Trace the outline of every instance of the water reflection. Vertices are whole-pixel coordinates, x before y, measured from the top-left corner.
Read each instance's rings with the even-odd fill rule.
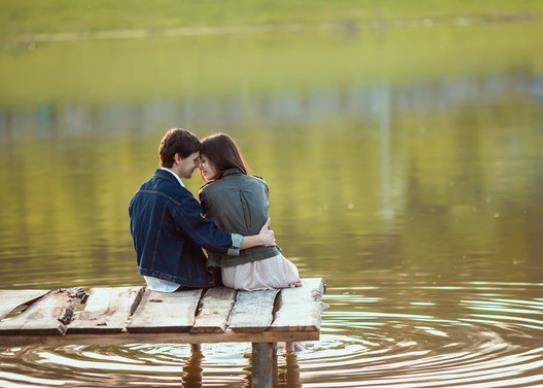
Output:
[[[200,345],[191,345],[191,355],[183,367],[182,382],[182,387],[193,388],[198,388],[202,387],[202,361],[204,357],[201,351]]]
[[[455,76],[421,83],[392,85],[387,82],[342,85],[336,88],[312,90],[293,90],[281,93],[248,95],[242,91],[237,98],[212,97],[182,101],[153,100],[140,104],[116,104],[98,105],[80,104],[52,105],[42,104],[32,108],[0,110],[0,136],[5,140],[30,134],[38,137],[65,138],[113,132],[117,134],[128,133],[157,132],[157,122],[180,123],[189,128],[236,128],[251,122],[286,122],[293,126],[306,125],[340,118],[345,121],[378,122],[381,130],[390,128],[391,117],[407,113],[411,115],[426,114],[450,114],[467,105],[490,106],[510,100],[512,96],[537,103],[543,99],[543,78],[528,69],[520,69],[504,73],[474,76]]]
[[[296,354],[287,354],[279,348],[275,387],[289,387],[364,386],[424,387],[441,386],[486,387],[511,386],[536,386],[542,382],[543,347],[540,341],[543,324],[543,284],[470,282],[435,286],[424,282],[414,286],[388,280],[371,282],[371,286],[357,287],[353,285],[329,288],[325,300],[332,306],[325,313],[321,341],[304,344],[304,349]],[[36,386],[51,386],[65,384],[72,386],[134,385],[139,386],[169,384],[195,387],[212,385],[227,386],[251,385],[250,344],[210,345],[192,348],[188,345],[141,345],[115,347],[69,346],[51,349],[29,348],[4,349],[0,354],[1,369],[0,380],[8,384],[32,384]]]
[[[276,109],[266,96],[255,99],[259,128],[255,130],[251,121],[225,114],[216,116],[239,140],[255,172],[266,177],[272,188],[272,215],[282,243],[303,267],[311,257],[311,269],[323,274],[341,273],[349,276],[353,272],[332,263],[339,246],[357,277],[367,268],[409,267],[410,271],[433,273],[439,276],[501,276],[502,272],[537,278],[540,246],[537,234],[540,211],[537,199],[543,193],[541,135],[536,129],[542,115],[536,98],[539,82],[529,73],[516,71],[497,75],[448,78],[437,82],[400,85],[383,83],[373,86],[301,93],[290,99],[283,94],[272,98],[288,102],[289,109]],[[103,276],[103,265],[108,266],[109,281],[124,283],[140,280],[134,273],[127,226],[126,203],[137,186],[156,167],[155,143],[163,129],[145,125],[160,116],[169,122],[186,122],[185,111],[199,112],[195,128],[207,128],[216,119],[206,111],[229,112],[239,110],[230,104],[214,111],[206,101],[181,103],[156,102],[116,112],[118,107],[75,105],[29,111],[4,111],[1,132],[3,188],[0,192],[1,201],[0,259],[14,270],[1,272],[2,285],[31,285],[36,278],[39,283],[66,286],[66,282],[92,285]],[[60,276],[51,280],[42,262],[46,257]],[[12,263],[24,261],[24,277]],[[307,224],[313,225],[314,238],[307,239]],[[195,191],[200,183],[195,178],[188,185]],[[298,116],[299,123],[293,125],[289,115]],[[314,191],[324,181],[330,184]]]
[[[287,353],[284,358],[285,358],[285,363],[281,366],[278,367],[278,378],[277,387],[282,387],[297,388],[302,386],[300,379],[300,368],[298,362],[298,355],[294,353]]]
[[[392,386],[397,387],[477,386],[482,387],[543,385],[543,268],[542,261],[543,131],[543,80],[539,47],[525,41],[538,27],[514,25],[500,29],[380,31],[376,37],[297,36],[266,38],[234,37],[230,45],[223,39],[126,42],[88,42],[84,47],[49,45],[8,60],[14,74],[41,55],[50,69],[58,58],[114,58],[89,64],[118,94],[92,88],[80,99],[73,96],[90,81],[83,76],[75,89],[69,80],[78,79],[87,68],[63,65],[58,89],[49,87],[54,71],[10,91],[20,97],[0,105],[0,287],[29,288],[140,284],[128,229],[127,204],[136,188],[157,167],[156,144],[164,129],[176,125],[191,127],[201,135],[223,128],[237,138],[254,172],[265,177],[271,188],[271,214],[279,243],[304,276],[324,276],[329,284],[321,340],[295,355],[278,353],[276,387]],[[117,347],[81,346],[0,349],[0,384],[19,386],[180,386],[250,386],[250,344],[205,345],[193,352],[189,345],[134,345]],[[131,60],[143,90],[112,81],[123,78],[127,59],[136,52],[167,54],[168,69],[153,62]],[[227,75],[217,76],[216,60],[205,55],[219,52]],[[185,183],[196,193],[201,182],[196,178]],[[331,58],[313,67],[325,49]],[[163,77],[146,83],[159,68]],[[43,93],[33,97],[34,82]],[[180,61],[171,48],[186,54]]]

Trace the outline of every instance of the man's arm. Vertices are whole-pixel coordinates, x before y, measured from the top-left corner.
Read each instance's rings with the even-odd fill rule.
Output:
[[[235,256],[239,255],[239,249],[246,249],[251,247],[264,245],[269,246],[275,245],[275,239],[273,231],[269,229],[270,221],[268,220],[261,230],[258,235],[247,236],[243,236],[236,234],[229,234],[217,228],[215,224],[201,215],[202,209],[197,200],[190,194],[181,202],[175,203],[171,202],[170,211],[177,226],[181,229],[195,242],[199,245],[213,252]]]
[[[244,249],[251,248],[257,246],[275,246],[275,238],[274,233],[269,227],[271,224],[271,220],[269,217],[266,222],[260,230],[258,235],[248,236],[243,237],[241,244],[240,249]]]

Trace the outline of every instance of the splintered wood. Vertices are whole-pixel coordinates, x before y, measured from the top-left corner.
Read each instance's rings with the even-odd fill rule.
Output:
[[[134,305],[139,297],[142,287],[117,287],[115,288],[96,288],[92,289],[84,310],[79,315],[68,328],[70,334],[82,333],[121,332],[125,327]]]
[[[55,291],[50,292],[44,297],[32,304],[20,314],[14,317],[0,321],[0,335],[53,335],[64,334],[66,331],[66,323],[70,320],[74,310],[80,302],[84,295],[79,289],[72,289],[70,290],[60,289]]]
[[[169,341],[191,343],[218,342],[254,342],[300,341],[318,339],[320,331],[321,303],[324,286],[322,278],[302,279],[302,287],[277,290],[239,291],[223,287],[164,293],[149,290],[140,286],[100,288],[92,288],[85,302],[86,295],[83,289],[37,290],[0,290],[0,345],[36,343],[120,343]],[[80,312],[75,312],[81,302],[85,303],[79,308]]]

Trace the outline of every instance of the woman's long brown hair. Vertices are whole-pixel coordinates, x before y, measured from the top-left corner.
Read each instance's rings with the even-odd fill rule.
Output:
[[[235,141],[228,135],[223,133],[219,133],[207,137],[202,140],[201,154],[207,157],[217,171],[218,175],[215,179],[219,178],[222,172],[231,168],[239,168],[244,174],[248,175],[248,167]]]

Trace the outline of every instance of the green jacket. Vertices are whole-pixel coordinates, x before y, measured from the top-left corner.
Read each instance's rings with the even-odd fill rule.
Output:
[[[246,175],[240,170],[236,168],[224,170],[220,178],[203,186],[199,193],[200,200],[205,216],[211,220],[223,231],[245,235],[253,235],[257,234],[268,218],[269,197],[269,190],[265,181],[260,178]],[[208,265],[215,267],[232,266],[273,257],[281,252],[278,246],[267,247],[262,246],[241,250],[239,256],[230,256],[213,253],[208,251]]]

